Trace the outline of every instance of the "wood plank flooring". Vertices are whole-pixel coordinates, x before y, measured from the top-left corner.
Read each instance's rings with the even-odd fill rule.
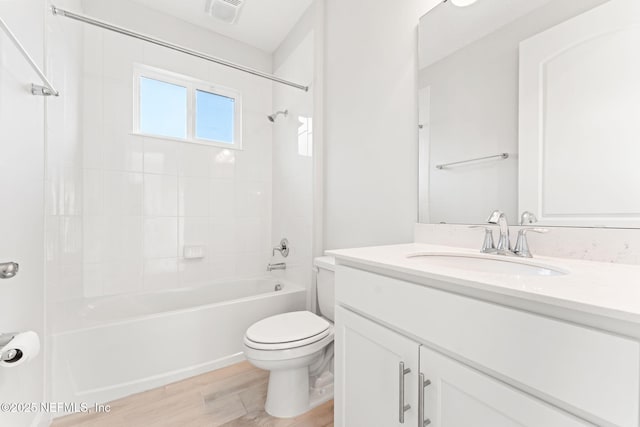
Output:
[[[328,402],[301,416],[289,419],[280,419],[269,416],[264,410],[268,379],[268,372],[255,368],[246,361],[234,365],[111,402],[111,411],[107,413],[98,413],[76,414],[56,419],[53,423],[52,427],[73,427],[77,426],[100,427],[260,427],[333,427],[333,401]]]

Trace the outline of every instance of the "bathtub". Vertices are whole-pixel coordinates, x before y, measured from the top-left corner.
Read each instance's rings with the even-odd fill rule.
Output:
[[[60,402],[102,403],[173,382],[243,360],[242,341],[246,329],[254,322],[270,315],[306,308],[306,292],[303,287],[271,278],[252,280],[241,280],[198,287],[142,294],[94,298],[68,302],[58,308],[52,327],[51,346],[52,400]]]

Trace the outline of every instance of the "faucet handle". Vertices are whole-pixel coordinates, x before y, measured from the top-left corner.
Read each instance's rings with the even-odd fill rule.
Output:
[[[272,256],[275,256],[275,252],[278,251],[283,257],[287,257],[290,249],[288,239],[284,238],[282,238],[279,244],[279,246],[275,247],[272,248]]]
[[[543,234],[549,232],[550,230],[546,228],[530,227],[524,227],[519,230],[515,248],[514,247],[514,252],[519,256],[528,258],[532,257],[528,244],[527,240],[526,235],[529,231]]]
[[[479,225],[472,225],[468,227],[474,229],[480,228],[485,230],[485,234],[483,243],[480,253],[495,253],[496,250],[493,238],[492,230],[490,227]]]
[[[523,225],[532,224],[538,221],[538,220],[535,214],[529,211],[525,211],[521,213],[520,221],[520,225]]]

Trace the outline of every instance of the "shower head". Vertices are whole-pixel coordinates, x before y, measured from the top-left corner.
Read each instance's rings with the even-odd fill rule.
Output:
[[[279,115],[283,114],[286,118],[288,114],[288,110],[284,110],[282,111],[278,111],[272,114],[267,116],[268,120],[273,123]]]

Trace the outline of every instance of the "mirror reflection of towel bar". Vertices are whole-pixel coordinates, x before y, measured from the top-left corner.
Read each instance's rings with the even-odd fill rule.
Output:
[[[477,158],[461,161],[448,163],[444,164],[440,164],[436,165],[437,170],[438,169],[443,169],[450,166],[456,165],[483,160],[494,159],[494,158],[499,159],[505,159],[509,158],[509,153],[501,153],[501,154],[483,157]]]

